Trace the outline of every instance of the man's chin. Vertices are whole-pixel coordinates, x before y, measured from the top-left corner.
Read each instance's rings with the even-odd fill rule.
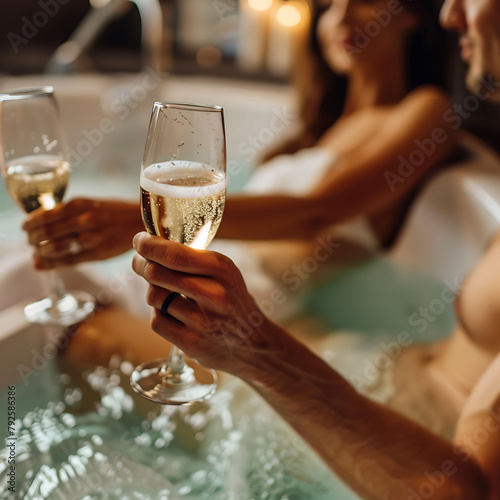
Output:
[[[466,83],[468,90],[478,96],[481,96],[481,100],[486,99],[493,102],[500,102],[500,75],[490,72],[486,72],[479,74],[470,70],[466,78]]]

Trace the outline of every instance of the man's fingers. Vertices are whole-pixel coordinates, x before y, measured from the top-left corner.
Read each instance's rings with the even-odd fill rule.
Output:
[[[198,302],[201,307],[205,307],[218,312],[222,312],[228,308],[230,303],[230,299],[229,294],[223,286],[217,281],[206,276],[192,275],[181,272],[168,269],[157,263],[150,261],[139,255],[135,255],[132,262],[132,266],[135,272],[144,278],[151,284],[180,293]]]
[[[171,316],[165,316],[157,309],[153,309],[151,315],[151,328],[158,334],[179,348],[188,355],[193,354],[191,351],[193,346],[198,342],[196,335],[191,332],[185,325],[173,317]]]
[[[231,261],[226,257],[215,252],[193,249],[185,245],[177,243],[155,236],[149,234],[145,232],[140,232],[134,238],[133,243],[134,247],[138,253],[148,260],[155,262],[169,269],[186,273],[205,276],[215,276],[222,279],[225,275],[230,266]]]
[[[193,330],[200,329],[205,330],[209,329],[209,319],[200,309],[196,302],[181,294],[175,297],[170,303],[167,308],[167,313],[179,321],[188,326]],[[173,291],[154,285],[150,285],[146,297],[147,303],[154,308],[160,311],[164,302],[170,295]]]

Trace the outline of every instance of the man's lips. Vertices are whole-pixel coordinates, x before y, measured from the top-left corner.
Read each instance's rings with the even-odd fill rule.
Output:
[[[338,42],[340,46],[347,49],[351,48],[355,46],[355,37],[353,36],[346,36],[338,39]]]
[[[465,61],[469,61],[472,55],[473,51],[473,44],[468,41],[464,40],[460,40],[461,54],[461,58]]]

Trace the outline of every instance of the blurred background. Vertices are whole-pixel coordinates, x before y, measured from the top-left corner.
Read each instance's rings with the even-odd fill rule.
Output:
[[[311,23],[311,8],[307,0],[9,0],[0,18],[0,90],[29,85],[51,84],[55,86],[71,151],[73,168],[80,167],[93,179],[115,177],[118,172],[134,189],[152,103],[156,100],[186,101],[223,105],[226,112],[230,189],[237,189],[245,183],[250,171],[266,149],[298,125],[294,109],[296,101],[292,83],[295,74],[302,69],[293,66],[299,49]],[[481,101],[478,111],[463,114],[463,125],[498,150],[500,146],[492,133],[500,115],[499,108]],[[465,67],[458,57],[457,39],[449,34],[447,90],[455,103],[463,103],[468,93],[463,85]],[[112,117],[113,134],[100,131],[102,117]],[[281,119],[279,130],[270,130],[275,116]],[[84,188],[69,195],[86,194]]]
[[[154,31],[160,21],[156,10],[161,9],[162,44],[160,56],[162,70],[183,74],[215,74],[222,77],[253,79],[285,82],[292,58],[289,50],[290,38],[308,30],[309,10],[305,0],[138,0],[133,2],[118,0],[44,0],[37,2],[23,0],[10,3],[0,21],[0,28],[3,35],[0,44],[1,70],[11,74],[31,74],[49,71],[69,72],[78,71],[128,72],[140,70],[142,57],[141,36],[148,42],[148,38],[155,38]],[[81,32],[79,38],[88,48],[71,68],[54,67],[53,57],[57,49],[74,34],[78,28]],[[107,14],[89,16],[104,7]]]
[[[98,73],[127,73],[138,72],[149,66],[160,72],[174,75],[207,76],[228,80],[267,83],[279,88],[287,85],[290,79],[296,45],[309,28],[310,14],[306,0],[134,0],[9,0],[4,7],[0,22],[0,74],[7,75]],[[464,126],[479,135],[499,150],[500,146],[493,138],[490,124],[499,114],[497,108],[481,102],[481,109],[464,119]],[[461,102],[467,94],[463,84],[463,64],[458,60],[455,39],[450,44],[449,91],[455,102]]]

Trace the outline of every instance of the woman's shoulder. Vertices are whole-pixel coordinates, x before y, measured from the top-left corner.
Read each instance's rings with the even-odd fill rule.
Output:
[[[411,91],[410,91],[400,103],[398,108],[405,109],[423,108],[425,110],[442,111],[446,111],[447,109],[451,109],[451,102],[446,92],[441,88],[435,85],[422,85]]]
[[[431,85],[425,85],[417,88],[412,91],[397,105],[393,109],[387,121],[387,127],[391,130],[400,130],[402,124],[407,124],[406,128],[420,130],[424,133],[439,127],[447,131],[452,135],[452,131],[448,130],[450,121],[448,114],[453,113],[452,105],[447,95],[441,88]]]

